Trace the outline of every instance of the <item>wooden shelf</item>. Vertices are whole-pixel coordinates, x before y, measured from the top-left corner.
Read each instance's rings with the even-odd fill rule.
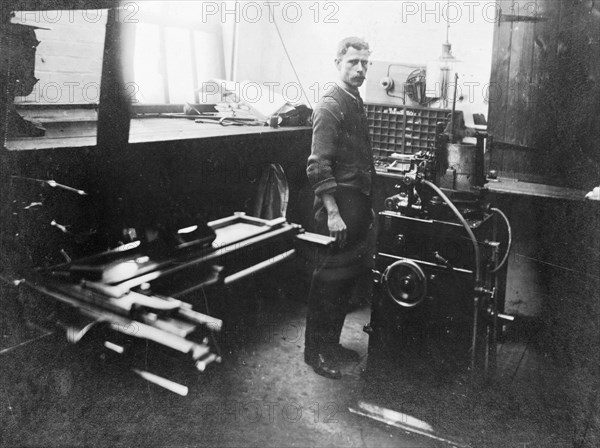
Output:
[[[281,127],[276,129],[266,126],[223,126],[219,124],[205,123],[197,123],[193,120],[174,118],[157,118],[132,118],[129,139],[129,143],[135,144],[140,143],[195,139],[212,138],[235,135],[261,135],[279,133],[287,133],[302,130],[310,133],[311,127]],[[96,130],[84,125],[80,127],[74,126],[65,127],[62,132],[55,132],[52,136],[40,137],[17,138],[8,140],[6,145],[9,150],[29,150],[70,147],[89,147],[96,146]]]
[[[504,194],[512,194],[526,196],[549,198],[565,200],[584,201],[585,197],[586,191],[543,184],[539,184],[526,182],[521,182],[515,179],[503,178],[498,178],[498,180],[486,183],[485,186],[490,192]]]

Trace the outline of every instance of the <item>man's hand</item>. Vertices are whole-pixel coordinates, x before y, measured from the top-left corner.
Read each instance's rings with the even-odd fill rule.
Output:
[[[328,213],[328,226],[331,238],[333,237],[340,248],[343,248],[346,242],[347,227],[345,223],[339,213],[338,211],[334,213]]]
[[[328,214],[328,227],[331,237],[333,237],[340,248],[345,246],[347,234],[347,227],[341,216],[334,196],[328,193],[324,193],[322,196],[323,202]]]

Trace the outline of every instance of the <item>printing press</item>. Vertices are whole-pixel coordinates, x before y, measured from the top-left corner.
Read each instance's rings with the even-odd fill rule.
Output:
[[[478,135],[476,145],[458,145],[452,134],[452,127],[441,121],[438,125],[435,148],[411,154],[393,154],[386,175],[394,180],[397,193],[385,199],[384,210],[378,215],[378,238],[374,274],[374,291],[371,319],[365,330],[369,335],[368,369],[371,373],[385,375],[396,369],[411,370],[418,375],[435,370],[471,375],[472,379],[485,378],[493,374],[496,361],[496,344],[504,326],[513,318],[503,313],[506,276],[506,265],[511,243],[511,228],[505,214],[486,201],[483,168],[483,134]]]
[[[187,395],[187,387],[155,373],[141,369],[136,360],[143,358],[146,362],[149,355],[164,360],[154,365],[161,366],[166,361],[180,369],[203,372],[210,364],[221,362],[222,358],[218,341],[224,320],[210,314],[208,297],[218,300],[224,296],[228,286],[287,261],[296,256],[296,244],[329,245],[332,239],[311,233],[306,233],[300,225],[289,223],[283,217],[270,220],[256,218],[240,212],[222,219],[165,232],[142,231],[132,228],[124,229],[130,240],[110,250],[62,263],[25,270],[13,285],[34,291],[35,307],[46,305],[50,311],[47,321],[65,330],[67,340],[72,343],[90,340],[103,343],[102,351],[121,358],[121,362],[143,378],[180,395]]]

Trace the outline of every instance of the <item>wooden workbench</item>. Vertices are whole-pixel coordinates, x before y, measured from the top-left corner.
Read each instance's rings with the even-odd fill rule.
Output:
[[[134,144],[196,139],[216,138],[245,135],[288,134],[292,138],[292,133],[301,130],[310,131],[310,127],[285,127],[273,128],[266,126],[238,126],[232,125],[224,126],[219,124],[205,123],[197,123],[193,120],[182,118],[173,118],[154,117],[150,118],[132,118],[128,142]],[[75,147],[91,147],[96,146],[96,131],[95,126],[66,126],[58,131],[49,129],[45,137],[35,137],[17,138],[8,140],[6,146],[11,150],[24,150]]]
[[[490,192],[504,194],[512,194],[545,198],[562,199],[567,200],[584,201],[585,197],[586,191],[549,185],[526,182],[522,182],[515,179],[505,178],[499,178],[496,180],[490,181],[484,185]]]

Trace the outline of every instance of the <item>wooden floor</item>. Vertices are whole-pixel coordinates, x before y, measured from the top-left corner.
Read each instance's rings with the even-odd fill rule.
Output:
[[[569,418],[564,412],[559,373],[550,363],[537,353],[534,334],[504,341],[498,346],[498,371],[494,382],[473,387],[460,376],[449,375],[445,370],[441,358],[418,376],[407,365],[374,373],[369,371],[368,336],[362,329],[370,317],[369,306],[359,307],[347,317],[341,343],[360,354],[359,362],[342,364],[343,379],[336,381],[317,376],[303,361],[303,339],[306,308],[301,296],[307,292],[297,287],[293,298],[278,287],[266,289],[253,283],[246,289],[259,291],[263,301],[254,315],[240,314],[243,319],[226,330],[221,339],[224,361],[203,373],[191,374],[176,368],[169,370],[174,380],[190,387],[189,396],[181,397],[144,381],[116,361],[101,356],[89,346],[68,345],[59,331],[53,336],[21,326],[23,339],[18,340],[16,333],[0,353],[0,405],[0,416],[6,445],[49,446],[271,446],[275,447],[344,446],[431,448],[453,446],[440,440],[451,440],[455,446],[513,448],[569,447]],[[350,411],[365,402],[394,413],[426,422],[433,429],[424,436],[386,422],[378,421]],[[138,359],[150,371],[159,367],[150,359]],[[289,282],[278,276],[280,284]],[[247,293],[239,298],[247,300]]]

